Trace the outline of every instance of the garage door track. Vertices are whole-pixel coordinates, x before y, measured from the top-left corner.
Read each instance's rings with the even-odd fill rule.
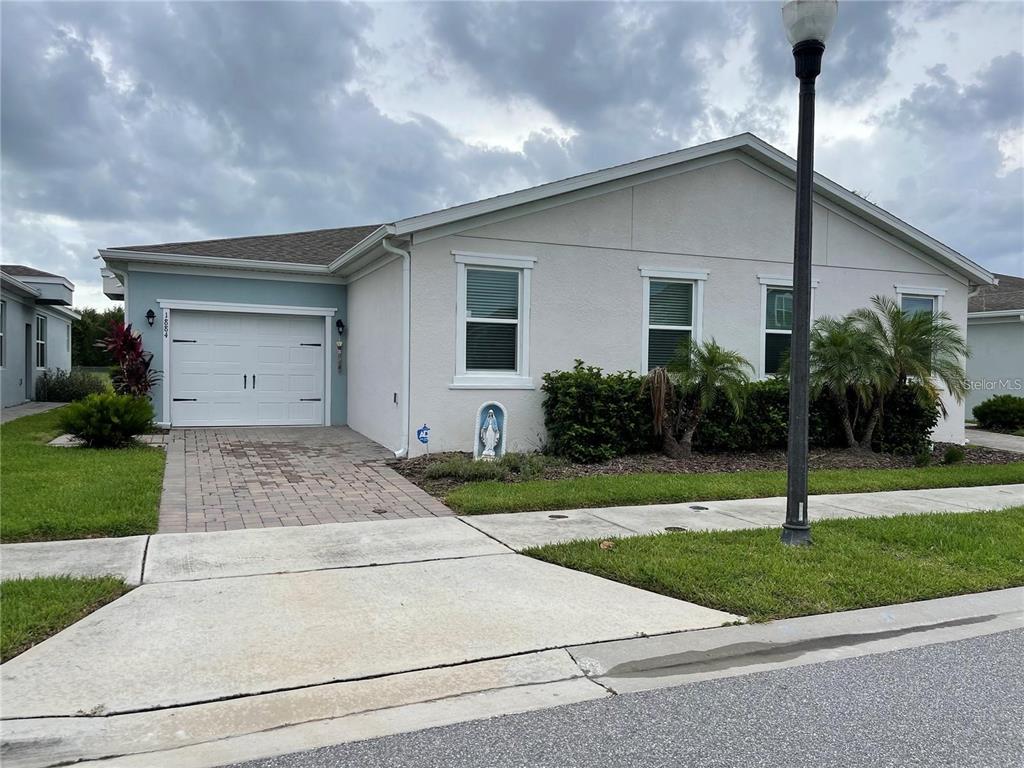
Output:
[[[346,427],[302,428],[229,428],[173,430],[170,436],[160,515],[160,532],[189,532],[272,527],[452,515],[446,506],[402,477],[385,463],[391,455],[387,449]]]

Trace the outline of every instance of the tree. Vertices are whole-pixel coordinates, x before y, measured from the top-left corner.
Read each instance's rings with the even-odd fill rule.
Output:
[[[737,417],[741,415],[753,367],[741,354],[722,347],[712,339],[703,343],[682,342],[669,366],[653,368],[647,375],[644,386],[651,396],[654,434],[662,437],[663,452],[675,459],[691,456],[693,436],[702,418],[720,396],[726,398]]]
[[[810,334],[810,379],[812,395],[816,397],[826,392],[834,401],[838,409],[847,447],[853,449],[860,447],[856,432],[862,411],[869,412],[881,385],[881,377],[879,367],[880,351],[866,332],[854,322],[852,317],[835,318],[826,316],[815,321]]]
[[[107,309],[101,312],[93,308],[76,309],[82,317],[72,323],[72,360],[75,366],[91,367],[112,366],[116,363],[111,355],[101,348],[96,346],[97,342],[103,339],[109,331],[113,322],[123,321],[123,308],[119,306]]]
[[[876,296],[872,299],[873,308],[856,309],[850,316],[854,324],[868,336],[877,358],[875,364],[876,394],[860,445],[861,449],[870,449],[872,437],[882,414],[885,398],[898,387],[914,381],[921,404],[939,403],[944,416],[946,412],[941,400],[942,387],[959,402],[963,401],[967,388],[966,376],[963,361],[969,354],[967,343],[948,313],[905,312],[892,297]]]
[[[848,447],[852,449],[869,450],[887,399],[898,389],[910,384],[922,406],[933,407],[937,402],[945,415],[940,396],[942,387],[960,402],[966,393],[966,379],[962,361],[968,355],[968,348],[959,328],[945,312],[933,314],[925,312],[907,313],[890,297],[874,296],[871,308],[861,308],[842,318],[823,317],[815,322],[810,339],[812,388],[817,392],[827,391],[836,402]],[[862,412],[865,420],[860,436],[856,434]]]
[[[117,363],[116,368],[112,375],[112,384],[116,393],[137,396],[147,396],[159,380],[159,373],[151,369],[153,354],[144,350],[140,332],[133,331],[131,323],[126,325],[123,321],[116,321],[111,324],[109,334],[96,345],[105,350]]]

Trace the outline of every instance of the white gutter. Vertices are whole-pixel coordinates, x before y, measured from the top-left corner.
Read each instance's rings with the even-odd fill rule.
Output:
[[[411,325],[411,259],[409,251],[397,248],[385,237],[380,243],[385,251],[402,258],[402,370],[400,387],[401,409],[400,417],[401,433],[399,448],[395,452],[396,458],[407,458],[409,451],[410,414],[410,361],[411,351],[410,347]]]
[[[132,262],[189,266],[203,266],[291,273],[330,275],[327,265],[318,265],[299,263],[177,254],[171,254],[121,250],[101,249],[99,253],[105,264],[109,267],[111,262]]]

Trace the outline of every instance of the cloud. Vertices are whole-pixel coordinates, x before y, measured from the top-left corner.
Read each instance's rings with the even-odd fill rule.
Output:
[[[7,3],[3,7],[0,130],[2,137],[2,232],[5,258],[63,272],[81,285],[98,283],[93,255],[102,246],[372,223],[444,207],[750,129],[792,152],[795,83],[776,3],[449,3],[414,6],[213,2],[205,3]],[[903,217],[984,263],[1011,268],[1022,252],[1020,156],[1023,88],[1020,42],[1005,43],[1024,22],[1018,5],[987,5],[972,28],[955,5],[844,2],[823,79],[822,115],[849,116],[856,130],[822,142],[819,167],[843,185],[865,190]],[[937,41],[954,39],[962,47],[985,45],[989,60],[967,65]],[[460,122],[473,114],[471,132]]]

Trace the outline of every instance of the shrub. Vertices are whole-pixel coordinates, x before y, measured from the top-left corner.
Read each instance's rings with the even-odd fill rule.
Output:
[[[932,455],[930,450],[922,450],[915,454],[914,459],[914,465],[919,468],[929,466],[932,460]]]
[[[1024,429],[1024,397],[1005,394],[995,396],[974,407],[973,414],[979,426],[986,429],[1012,431]]]
[[[117,363],[112,374],[112,382],[115,393],[139,396],[148,395],[160,378],[159,373],[151,369],[153,354],[144,350],[140,333],[133,330],[131,324],[126,324],[122,321],[115,320],[111,325],[110,334],[101,341],[97,342],[96,346],[112,356]]]
[[[60,410],[59,425],[61,429],[84,441],[87,446],[97,448],[120,447],[131,443],[135,435],[146,432],[152,424],[154,412],[149,400],[143,397],[108,393],[93,394]]]
[[[649,399],[642,392],[642,379],[632,372],[604,373],[599,367],[587,366],[580,360],[576,360],[573,370],[548,372],[543,377],[543,410],[548,439],[548,449],[552,454],[583,463],[597,462],[650,448],[652,436],[652,414]]]
[[[964,449],[960,446],[953,445],[946,448],[942,462],[948,465],[961,463],[964,461],[966,454]]]
[[[54,402],[70,402],[80,400],[91,394],[98,394],[106,391],[106,384],[102,378],[92,373],[76,368],[71,370],[53,369],[48,369],[36,380],[35,391],[36,400]]]
[[[917,384],[908,383],[897,386],[885,399],[880,424],[874,435],[873,450],[902,455],[915,455],[921,451],[930,449],[931,433],[938,422],[940,415],[940,402]]]

